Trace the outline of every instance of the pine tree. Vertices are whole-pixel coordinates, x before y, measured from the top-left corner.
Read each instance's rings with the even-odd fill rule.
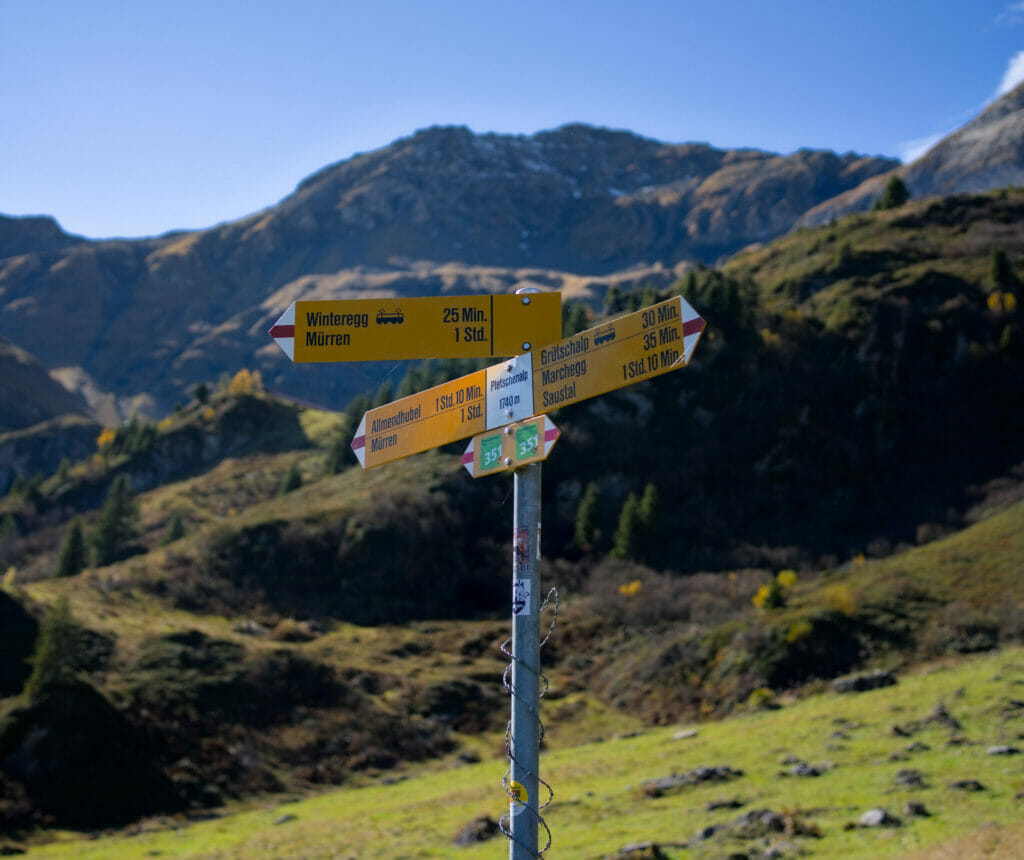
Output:
[[[67,597],[62,597],[47,613],[40,628],[32,663],[32,671],[23,690],[31,702],[37,702],[48,687],[71,678],[82,667],[82,649],[83,643],[82,630],[73,617]]]
[[[600,514],[600,490],[597,482],[590,482],[586,487],[579,504],[575,521],[574,538],[576,545],[582,549],[592,547],[596,541],[596,535]]]
[[[607,290],[604,297],[603,306],[605,314],[612,314],[620,311],[622,303],[622,294],[620,288],[614,282]]]
[[[654,483],[647,483],[640,504],[640,517],[643,530],[648,539],[655,538],[660,530],[660,495]]]
[[[587,329],[589,325],[589,318],[586,305],[581,301],[574,301],[563,306],[563,337],[569,337]]]
[[[302,478],[301,473],[296,462],[293,460],[283,480],[279,491],[279,495],[284,495],[298,489],[302,486]]]
[[[161,542],[166,545],[174,542],[184,537],[186,531],[183,517],[180,511],[175,511],[170,518],[166,531]]]
[[[1008,257],[1004,249],[999,246],[992,249],[990,261],[990,279],[993,287],[1000,290],[1008,290],[1013,286],[1014,276]]]
[[[352,432],[347,420],[332,437],[327,449],[325,460],[325,474],[332,475],[341,472],[352,454],[350,443]]]
[[[210,393],[209,385],[205,382],[200,382],[193,388],[193,395],[196,401],[201,404],[204,404],[208,401]]]
[[[113,482],[91,539],[96,565],[108,565],[125,555],[137,533],[138,511],[127,475],[121,473]]]
[[[641,548],[641,536],[642,526],[640,514],[640,501],[635,493],[630,493],[624,503],[619,518],[612,549],[609,554],[613,557],[622,559],[636,558]]]
[[[910,196],[909,191],[906,185],[898,175],[892,175],[888,181],[881,196],[876,201],[873,207],[874,210],[887,210],[897,208],[906,203]]]
[[[72,521],[67,534],[60,550],[55,575],[60,578],[73,576],[81,572],[87,566],[87,553],[80,519],[76,516]]]
[[[390,379],[385,379],[380,385],[374,398],[372,404],[374,408],[390,403],[394,398],[394,385]]]

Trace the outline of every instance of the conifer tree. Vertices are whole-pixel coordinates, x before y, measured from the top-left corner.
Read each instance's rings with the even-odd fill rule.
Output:
[[[81,572],[87,566],[87,555],[83,532],[80,519],[76,517],[72,520],[67,534],[60,550],[55,575],[60,578],[73,576]]]
[[[575,301],[563,306],[563,337],[569,337],[582,331],[586,330],[589,324],[589,319],[585,303],[581,301]]]
[[[621,310],[622,298],[622,294],[620,288],[614,282],[607,290],[604,297],[603,307],[606,314],[616,313]]]
[[[582,549],[594,546],[600,513],[600,490],[597,482],[590,482],[586,487],[580,501],[577,511],[575,522],[574,538],[576,545]]]
[[[994,288],[1004,290],[1013,287],[1014,275],[1004,248],[996,247],[992,249],[990,261],[990,279]]]
[[[302,478],[301,473],[296,462],[293,460],[283,480],[279,491],[279,495],[284,495],[298,489],[302,486]]]
[[[348,457],[351,453],[350,441],[351,429],[347,421],[345,421],[339,431],[333,435],[327,449],[325,460],[325,472],[329,475],[336,474],[344,468]]]
[[[170,518],[166,531],[161,542],[166,545],[176,541],[185,536],[185,529],[184,520],[180,511],[175,511]]]
[[[640,500],[635,493],[630,493],[623,504],[614,538],[612,549],[609,554],[613,557],[622,559],[637,558],[641,548],[642,533],[642,526],[640,512]]]
[[[374,408],[390,403],[394,398],[394,385],[390,379],[385,379],[379,387],[373,401]]]
[[[91,538],[95,563],[99,565],[105,565],[117,560],[126,554],[137,532],[138,512],[134,497],[127,475],[122,474],[117,476],[112,484],[98,522]]]
[[[32,662],[32,670],[23,690],[31,703],[38,701],[46,689],[57,683],[72,678],[82,665],[82,631],[72,615],[67,597],[61,597],[47,613],[41,625]]]
[[[892,175],[888,181],[881,196],[876,201],[873,207],[874,210],[887,210],[897,208],[906,203],[910,196],[909,191],[906,185],[898,175]]]

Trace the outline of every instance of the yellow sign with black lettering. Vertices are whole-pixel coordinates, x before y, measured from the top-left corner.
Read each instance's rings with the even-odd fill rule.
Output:
[[[296,301],[269,332],[295,363],[453,358],[502,357],[516,355],[557,341],[561,336],[561,293],[518,294],[389,298],[325,301]]]
[[[543,413],[666,373],[686,365],[706,323],[684,299],[676,297],[611,321],[535,351],[533,367],[534,412]]]

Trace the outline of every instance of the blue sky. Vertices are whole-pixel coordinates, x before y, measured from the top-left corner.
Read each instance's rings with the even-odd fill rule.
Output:
[[[1002,87],[1024,79],[1024,0],[769,0],[497,2],[374,0],[370,2],[135,0],[0,0],[0,212],[11,215],[50,214],[68,231],[92,237],[153,235],[172,229],[207,227],[273,205],[316,169],[436,124],[465,124],[475,131],[526,134],[576,121],[632,131],[667,142],[705,141],[720,147],[748,146],[783,152],[808,147],[900,157],[971,119]]]

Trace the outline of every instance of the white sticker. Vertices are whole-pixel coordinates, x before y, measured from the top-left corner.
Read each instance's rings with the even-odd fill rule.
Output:
[[[513,581],[513,615],[529,614],[531,590],[529,580],[517,579]]]
[[[534,413],[533,402],[532,353],[527,353],[511,358],[504,363],[487,368],[486,373],[486,428],[492,429],[517,421],[532,417]]]

